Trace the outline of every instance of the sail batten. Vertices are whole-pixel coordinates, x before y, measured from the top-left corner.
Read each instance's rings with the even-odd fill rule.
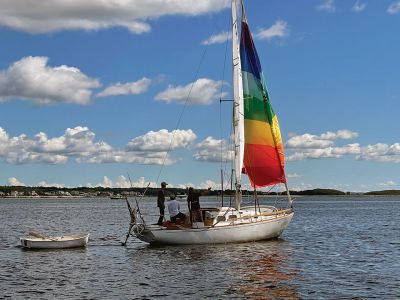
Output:
[[[248,176],[253,187],[261,187],[281,183],[286,183],[284,168],[284,162],[283,147],[278,120],[272,108],[269,98],[268,92],[266,87],[260,62],[247,22],[246,18],[243,14],[241,25],[241,31],[240,52],[243,90],[244,128],[244,144],[243,171]]]

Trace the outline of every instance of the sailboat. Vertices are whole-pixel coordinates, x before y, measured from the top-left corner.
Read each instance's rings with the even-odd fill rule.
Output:
[[[173,244],[207,244],[241,242],[255,241],[275,238],[280,236],[292,219],[294,212],[284,170],[284,156],[281,135],[277,117],[272,109],[258,56],[246,18],[243,1],[232,0],[232,53],[233,75],[233,93],[234,97],[233,110],[234,144],[234,168],[235,196],[234,207],[205,208],[201,210],[204,222],[194,222],[191,227],[167,227],[147,224],[141,214],[139,209],[131,209],[128,202],[131,213],[131,225],[128,236],[131,228],[138,239],[150,243]],[[255,205],[250,207],[241,207],[242,197],[242,174],[246,175],[254,189],[279,184],[284,184],[289,205],[285,208],[279,208],[272,206]],[[238,3],[241,9],[241,22],[238,21]]]

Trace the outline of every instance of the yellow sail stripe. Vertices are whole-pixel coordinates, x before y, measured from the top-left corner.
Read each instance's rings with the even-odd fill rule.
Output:
[[[261,121],[248,119],[244,119],[245,137],[245,143],[250,144],[265,145],[275,147],[274,139],[272,135],[274,131],[276,143],[277,146],[283,143],[282,141],[280,133],[278,121],[276,116],[274,116],[272,122],[272,129],[269,123]]]

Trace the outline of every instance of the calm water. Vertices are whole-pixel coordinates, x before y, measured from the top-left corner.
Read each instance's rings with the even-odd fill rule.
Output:
[[[126,248],[119,245],[125,236],[130,221],[124,200],[94,199],[0,199],[0,298],[25,299],[198,299],[206,298],[231,299],[400,299],[400,198],[378,198],[356,197],[352,198],[315,197],[295,199],[296,214],[292,222],[279,240],[251,243],[203,246],[177,246],[151,247],[131,237]],[[74,250],[28,251],[18,248],[18,238],[30,231],[53,235],[88,231],[91,237],[87,248]],[[147,199],[142,202],[143,211],[150,214],[156,214],[155,199]],[[211,205],[214,200],[210,198],[202,198],[203,206]],[[146,217],[155,223],[157,215]]]

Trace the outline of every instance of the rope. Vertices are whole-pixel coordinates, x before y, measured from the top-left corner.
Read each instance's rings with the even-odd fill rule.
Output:
[[[220,138],[221,142],[220,147],[220,165],[222,177],[221,179],[222,183],[221,197],[223,200],[224,194],[224,190],[226,190],[230,183],[228,179],[224,187],[223,182],[224,182],[223,178],[230,178],[230,176],[227,176],[227,164],[228,158],[227,156],[224,160],[223,151],[223,139],[224,135],[223,132],[222,111],[222,103],[223,85],[225,77],[226,66],[228,47],[229,36],[227,36],[225,43],[224,59],[222,72],[222,76],[220,88],[220,102],[219,109],[220,117],[219,115],[220,127]],[[231,22],[231,18],[229,21],[228,28],[230,28]],[[229,146],[227,150],[229,151]]]
[[[223,146],[222,142],[223,138],[222,119],[222,102],[223,84],[225,76],[225,74],[227,55],[228,43],[229,37],[227,37],[225,43],[224,61],[223,66],[222,77],[220,89],[220,107],[219,105],[220,111],[220,132],[221,144],[220,148],[221,156],[221,171],[223,168]],[[229,25],[228,28],[230,27]]]
[[[183,115],[190,101],[190,96],[196,81],[198,78],[199,71],[207,51],[207,47],[204,48],[206,49],[204,49],[199,63],[188,94],[185,100],[184,106],[183,107],[179,115],[177,123],[172,134],[168,148],[164,156],[163,161],[158,174],[157,176],[156,183],[158,183],[160,177],[163,170],[165,166],[165,163],[169,153],[171,152],[172,146],[174,139],[175,134],[174,131],[178,129],[180,125]]]

